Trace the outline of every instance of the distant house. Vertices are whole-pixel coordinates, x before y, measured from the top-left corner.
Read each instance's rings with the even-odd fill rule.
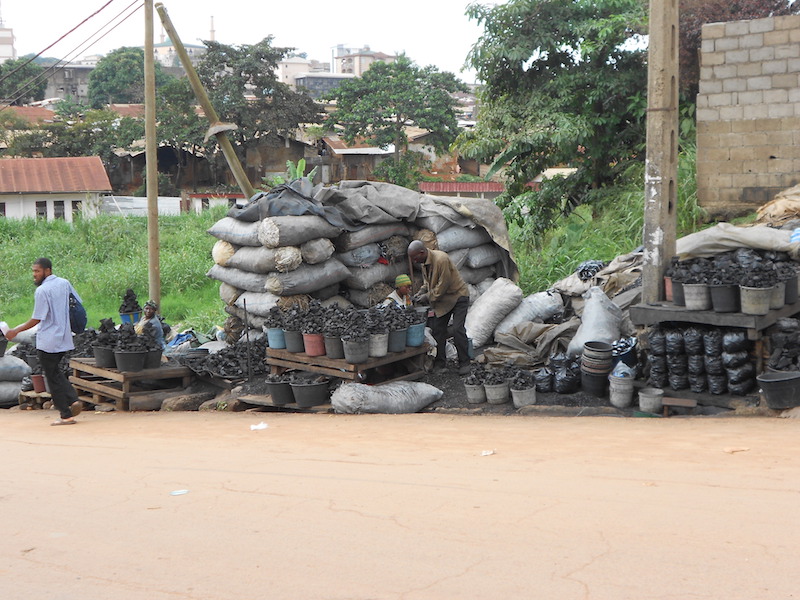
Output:
[[[85,217],[95,217],[103,197],[111,192],[111,185],[100,157],[73,157],[69,158],[10,158],[0,159],[0,216],[13,219],[38,218],[49,220],[63,219],[71,223],[75,214],[81,214]]]
[[[375,167],[387,157],[391,156],[394,152],[394,145],[390,145],[384,149],[361,142],[355,142],[349,145],[337,135],[323,137],[323,155],[330,158],[327,177],[323,174],[323,181],[358,180],[372,180]]]

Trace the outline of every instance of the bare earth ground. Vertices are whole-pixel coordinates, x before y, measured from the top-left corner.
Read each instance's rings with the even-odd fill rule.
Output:
[[[797,597],[797,570],[800,541],[800,422],[766,417],[652,419],[461,416],[438,414],[341,416],[322,414],[250,413],[83,413],[77,426],[49,427],[54,411],[0,411],[0,597],[7,599],[87,600],[402,599],[779,599]],[[263,420],[267,429],[250,430]]]

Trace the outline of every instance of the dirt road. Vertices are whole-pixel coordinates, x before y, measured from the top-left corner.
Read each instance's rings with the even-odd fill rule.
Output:
[[[113,413],[80,415],[78,426],[48,427],[54,412],[0,412],[0,597],[11,600],[171,600],[324,599],[328,600],[529,599],[780,599],[798,597],[797,566],[800,561],[800,421],[770,418],[689,419],[469,417],[427,414],[400,416],[349,416],[248,413]],[[263,420],[267,429],[250,430]]]

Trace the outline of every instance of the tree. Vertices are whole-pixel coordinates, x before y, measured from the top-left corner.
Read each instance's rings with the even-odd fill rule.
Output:
[[[197,162],[197,157],[206,146],[213,151],[215,141],[207,143],[203,140],[208,127],[208,122],[199,116],[196,110],[196,100],[188,80],[184,78],[170,81],[157,90],[157,133],[160,144],[165,144],[174,149],[177,168],[174,185],[180,189],[182,169],[188,161]],[[196,187],[196,183],[192,181],[192,188]],[[196,175],[196,168],[191,172]]]
[[[394,63],[376,62],[360,77],[344,82],[330,94],[330,99],[336,100],[336,108],[327,121],[330,127],[337,125],[342,127],[345,140],[349,143],[360,137],[368,138],[383,149],[393,143],[395,148],[394,165],[401,165],[400,154],[405,151],[408,141],[404,129],[412,124],[431,133],[427,139],[434,148],[440,151],[448,149],[458,133],[456,111],[457,101],[451,94],[468,91],[466,85],[449,72],[440,72],[433,65],[421,68],[404,55],[400,55]]]
[[[530,232],[535,235],[547,229],[555,216],[583,203],[590,203],[622,172],[629,161],[642,159],[645,135],[646,79],[646,54],[639,37],[645,30],[646,0],[513,0],[498,6],[470,5],[468,15],[483,25],[484,31],[467,58],[485,84],[479,92],[480,110],[476,128],[459,136],[455,146],[467,157],[493,163],[490,175],[505,168],[506,190],[497,200],[508,216],[524,220]],[[531,190],[527,184],[549,167],[570,166],[577,170],[568,177],[544,181],[540,190]]]
[[[30,102],[44,99],[47,82],[44,68],[33,62],[26,64],[28,58],[21,58],[16,60],[10,59],[0,65],[0,101],[14,105],[23,105]]]
[[[274,145],[280,144],[303,123],[318,123],[320,119],[319,107],[309,95],[295,92],[276,78],[277,64],[292,48],[272,47],[272,35],[253,45],[226,45],[213,41],[204,41],[207,50],[196,69],[215,109],[222,121],[236,124],[238,128],[228,132],[228,136],[234,144],[240,159],[244,159],[247,148],[254,147],[263,142]]]
[[[115,50],[98,61],[96,68],[90,73],[88,94],[90,106],[98,109],[108,104],[115,103],[144,103],[144,52],[142,48],[123,47]],[[157,88],[173,78],[161,69],[160,63],[155,62],[155,79]]]
[[[680,88],[685,98],[694,99],[698,93],[699,81],[699,52],[701,44],[701,31],[704,24],[718,22],[753,19],[800,13],[800,3],[793,0],[680,0],[679,48],[680,78]]]

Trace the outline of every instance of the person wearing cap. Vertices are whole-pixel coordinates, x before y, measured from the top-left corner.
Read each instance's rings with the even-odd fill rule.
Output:
[[[401,274],[396,277],[395,282],[395,290],[383,301],[381,306],[389,306],[393,304],[400,308],[409,308],[413,306],[411,291],[412,281],[408,274]]]
[[[156,302],[150,300],[145,303],[143,311],[145,316],[137,322],[134,327],[134,331],[140,336],[148,326],[152,329],[152,333],[157,343],[159,343],[163,350],[165,346],[164,334],[162,325],[157,315],[157,306]]]
[[[412,263],[421,265],[424,284],[413,300],[422,304],[429,303],[434,312],[431,323],[433,336],[437,344],[437,353],[433,371],[438,372],[446,371],[446,345],[449,321],[453,318],[453,340],[458,354],[459,374],[468,374],[470,362],[468,340],[465,329],[465,322],[469,304],[469,291],[456,267],[445,252],[437,250],[428,250],[420,240],[413,240],[408,248],[407,253]]]

